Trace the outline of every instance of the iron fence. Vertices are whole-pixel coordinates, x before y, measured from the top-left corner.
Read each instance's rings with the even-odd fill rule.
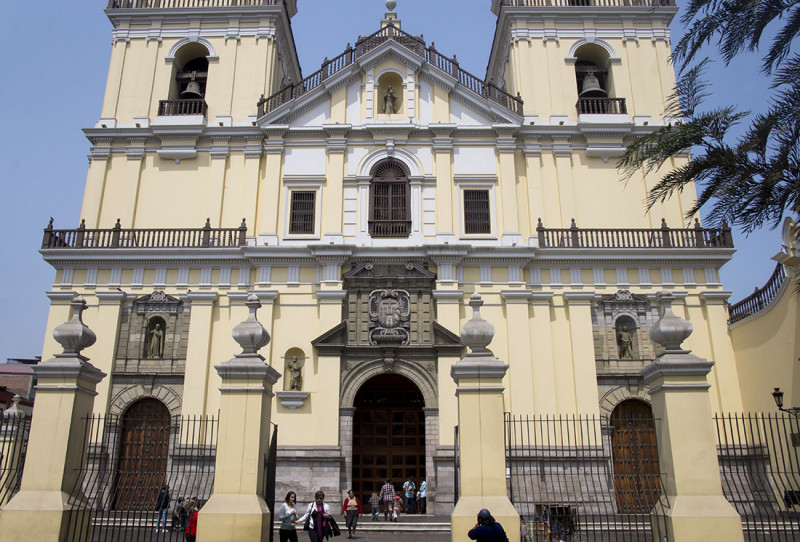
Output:
[[[7,413],[6,415],[0,415],[0,507],[4,506],[19,490],[24,466],[30,428],[31,417],[20,414]]]
[[[108,416],[89,416],[83,420],[86,445],[80,461],[76,481],[69,497],[71,512],[69,516],[68,540],[115,541],[183,540],[186,514],[181,515],[180,505],[185,501],[190,506],[201,507],[213,492],[218,422],[214,417],[174,417],[165,421],[161,419]],[[170,501],[163,514],[159,505],[159,492],[163,485],[168,486]],[[160,515],[164,516],[164,524],[159,523]]]
[[[721,414],[715,416],[723,491],[727,499],[741,516],[745,539],[752,542],[768,540],[773,541],[800,540],[800,455],[797,450],[800,445],[800,419],[792,414],[753,413],[749,414]]]
[[[652,541],[655,533],[666,533],[665,509],[669,507],[668,499],[662,493],[662,475],[659,468],[655,431],[656,420],[651,417],[540,416],[528,417],[506,414],[505,427],[508,496],[524,520],[521,535],[531,541]]]
[[[276,474],[277,462],[277,448],[278,426],[272,422],[272,434],[269,449],[264,458],[264,492],[263,496],[265,500],[266,504],[272,518],[276,519],[275,510]],[[269,524],[269,542],[274,542],[274,521]]]

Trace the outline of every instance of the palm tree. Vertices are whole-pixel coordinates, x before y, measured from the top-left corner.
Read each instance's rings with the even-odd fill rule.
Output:
[[[693,149],[695,153],[688,162],[667,172],[648,194],[648,208],[682,190],[693,181],[702,189],[698,199],[686,216],[695,215],[703,205],[709,207],[708,220],[718,224],[725,220],[747,232],[766,224],[775,227],[787,215],[797,220],[800,209],[800,56],[791,50],[800,32],[800,1],[756,0],[692,0],[681,20],[690,28],[676,46],[672,57],[682,72],[667,106],[666,116],[679,119],[631,142],[618,166],[627,179],[641,169],[646,173],[657,171],[670,159]],[[779,26],[763,59],[762,70],[772,81],[773,94],[767,112],[753,117],[745,134],[737,138],[731,137],[731,128],[750,118],[750,112],[732,106],[706,110],[700,108],[708,94],[703,75],[708,59],[695,62],[708,43],[718,48],[726,65],[738,54],[758,49],[766,29],[773,22]]]

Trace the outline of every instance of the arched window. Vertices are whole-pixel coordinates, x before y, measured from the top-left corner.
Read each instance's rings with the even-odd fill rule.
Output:
[[[401,162],[390,159],[377,164],[373,170],[370,191],[369,234],[374,237],[408,237],[411,229],[410,196],[410,187],[408,179],[408,170]]]

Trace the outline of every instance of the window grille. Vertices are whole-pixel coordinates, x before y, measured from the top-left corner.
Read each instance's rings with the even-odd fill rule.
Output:
[[[464,190],[464,222],[466,234],[487,234],[491,233],[491,229],[489,199],[489,190]]]
[[[406,172],[400,164],[389,161],[379,165],[375,171],[371,188],[371,198],[370,235],[377,237],[406,237],[410,234],[409,185]]]
[[[313,234],[315,229],[314,218],[315,220],[315,201],[316,191],[293,191],[291,194],[291,206],[290,225],[289,234]]]

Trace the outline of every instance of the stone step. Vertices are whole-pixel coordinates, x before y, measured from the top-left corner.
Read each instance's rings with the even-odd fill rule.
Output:
[[[378,522],[360,520],[357,527],[358,532],[371,532],[390,533],[394,532],[441,533],[447,533],[451,532],[451,525],[449,521],[402,521],[402,519],[396,522],[386,522],[382,521]],[[344,520],[337,519],[337,524],[344,533],[346,530]],[[279,530],[279,522],[275,522],[275,530]],[[303,528],[298,525],[298,531]]]

